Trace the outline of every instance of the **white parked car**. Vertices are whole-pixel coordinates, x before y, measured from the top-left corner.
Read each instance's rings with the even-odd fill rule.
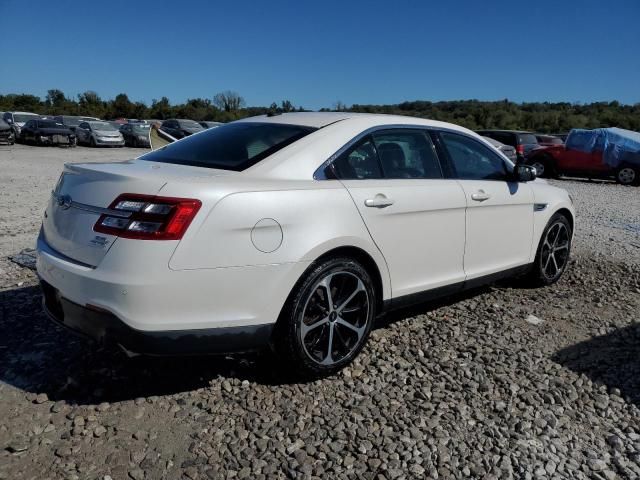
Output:
[[[20,138],[21,132],[22,127],[30,120],[38,120],[44,118],[37,114],[30,112],[24,112],[16,111],[14,112],[4,112],[2,116],[3,120],[10,125],[13,131],[15,140],[16,139]]]
[[[86,121],[81,123],[75,128],[75,132],[78,144],[86,144],[93,147],[102,146],[110,146],[123,147],[125,143],[124,138],[120,131],[113,125],[109,122],[103,121]]]
[[[456,125],[408,117],[344,113],[292,113],[250,118],[198,133],[124,163],[67,164],[48,203],[38,244],[37,270],[42,282],[46,310],[56,321],[103,341],[112,340],[128,351],[151,354],[246,351],[271,346],[293,367],[308,375],[331,374],[349,363],[363,347],[375,318],[386,310],[451,293],[511,275],[524,274],[540,286],[556,282],[568,264],[575,211],[568,193],[536,179],[532,167],[515,166],[478,135]]]

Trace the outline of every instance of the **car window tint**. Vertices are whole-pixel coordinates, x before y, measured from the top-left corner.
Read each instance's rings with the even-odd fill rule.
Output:
[[[350,180],[351,179],[377,179],[382,177],[381,170],[373,143],[371,139],[367,138],[340,156],[333,164],[333,172],[338,179]]]
[[[457,178],[463,179],[482,180],[505,180],[507,172],[504,161],[499,156],[477,141],[467,136],[442,131],[441,136],[455,170]]]
[[[397,130],[378,132],[372,134],[385,178],[442,178],[442,172],[432,144],[426,133],[418,130]]]
[[[141,157],[142,160],[239,171],[246,169],[316,130],[310,127],[285,124],[250,122],[234,122],[215,129],[211,129],[190,137],[179,142],[171,143],[158,150],[153,151]]]

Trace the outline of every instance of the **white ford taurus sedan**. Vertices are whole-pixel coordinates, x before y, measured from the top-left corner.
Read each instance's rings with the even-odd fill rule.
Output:
[[[452,293],[508,276],[525,275],[534,283],[545,286],[558,280],[568,263],[574,224],[574,209],[568,193],[536,179],[532,167],[516,166],[477,134],[452,124],[407,117],[345,113],[291,113],[250,118],[199,133],[127,162],[67,164],[46,208],[36,249],[46,311],[57,322],[102,341],[112,341],[130,352],[152,354],[239,352],[272,346],[290,365],[306,375],[331,374],[349,363],[362,349],[376,316],[389,309]]]

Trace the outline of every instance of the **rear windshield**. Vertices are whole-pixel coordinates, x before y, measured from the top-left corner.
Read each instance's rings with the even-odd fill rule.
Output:
[[[225,125],[191,136],[140,157],[141,160],[160,162],[237,171],[241,171],[255,164],[290,144],[302,138],[316,129],[309,127],[283,124],[248,122],[239,122]]]
[[[18,123],[26,122],[32,119],[34,119],[41,118],[37,115],[33,114],[14,114],[14,121]]]
[[[534,134],[519,134],[519,138],[520,144],[538,144],[538,142]]]
[[[178,121],[181,127],[186,128],[198,129],[202,129],[202,126],[196,122],[191,120],[180,120]]]

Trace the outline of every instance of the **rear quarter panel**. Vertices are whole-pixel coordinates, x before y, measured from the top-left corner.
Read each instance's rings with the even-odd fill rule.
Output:
[[[296,182],[296,188],[236,191],[221,197],[198,222],[194,222],[185,235],[170,260],[169,267],[174,270],[210,269],[249,266],[269,265],[300,262],[310,262],[332,249],[344,246],[354,246],[367,252],[377,264],[383,281],[384,298],[388,296],[390,291],[389,278],[384,259],[374,243],[347,190],[338,182],[310,182]],[[264,248],[256,244],[257,237],[268,237],[271,248]],[[172,194],[170,187],[164,194]]]

